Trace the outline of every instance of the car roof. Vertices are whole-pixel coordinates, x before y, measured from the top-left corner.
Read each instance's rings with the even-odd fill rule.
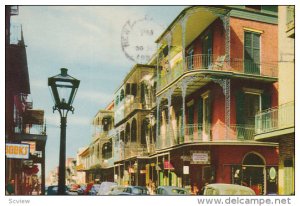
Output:
[[[215,183],[213,184],[206,185],[206,188],[212,188],[216,190],[221,192],[227,190],[234,190],[247,191],[253,193],[255,192],[250,188],[245,186],[233,184],[217,183]]]

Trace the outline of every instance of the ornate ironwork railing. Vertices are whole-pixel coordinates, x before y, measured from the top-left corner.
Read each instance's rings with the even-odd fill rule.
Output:
[[[269,132],[290,127],[294,127],[295,125],[294,118],[295,120],[294,109],[294,101],[276,107],[265,110],[255,116],[255,133],[258,134]]]
[[[227,72],[232,72],[238,74],[255,75],[265,77],[278,77],[278,67],[276,62],[266,62],[268,61],[255,62],[251,60],[247,60],[243,59],[233,58],[227,61],[225,55],[218,56],[213,54],[196,54],[198,55],[187,56],[185,59],[185,66],[183,66],[183,62],[181,61],[176,64],[174,64],[171,68],[163,69],[160,73],[158,77],[158,90],[162,89],[184,73],[197,70],[207,70]]]
[[[207,124],[189,124],[182,128],[175,128],[169,127],[169,132],[167,128],[164,130],[168,132],[163,132],[158,136],[156,148],[158,149],[162,149],[182,144],[189,143],[203,142],[226,141],[234,141],[232,140],[241,141],[250,141],[254,140],[254,125],[230,125],[230,128],[228,128],[223,124],[217,124],[213,125]]]

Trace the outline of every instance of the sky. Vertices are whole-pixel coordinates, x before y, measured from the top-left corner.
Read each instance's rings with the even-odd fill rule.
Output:
[[[86,146],[91,142],[92,129],[91,122],[98,110],[103,109],[112,101],[114,93],[130,70],[138,60],[134,61],[129,58],[126,52],[133,57],[131,50],[122,50],[121,37],[128,35],[123,28],[135,25],[139,24],[141,28],[147,29],[147,25],[151,25],[154,30],[153,35],[147,38],[149,47],[156,47],[154,41],[186,6],[19,6],[19,16],[12,17],[12,23],[21,23],[25,40],[31,90],[31,98],[35,109],[44,109],[47,127],[46,160],[46,175],[58,165],[59,156],[60,120],[58,112],[53,113],[52,108],[54,104],[47,83],[47,78],[60,73],[60,68],[68,68],[68,74],[80,80],[80,85],[73,104],[75,109],[74,114],[69,113],[67,120],[67,140],[66,157],[75,157],[79,148]],[[130,45],[138,45],[135,41],[145,41],[145,39],[135,38],[130,37]],[[136,32],[132,28],[131,35]]]

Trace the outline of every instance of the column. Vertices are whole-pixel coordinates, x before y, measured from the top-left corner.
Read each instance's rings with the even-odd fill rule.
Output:
[[[182,91],[182,128],[181,135],[183,135],[183,138],[185,142],[185,102],[186,92],[187,86],[187,82],[185,80],[187,79],[184,79],[183,78],[181,87]]]
[[[171,88],[167,91],[166,96],[167,94],[167,98],[168,104],[167,102],[168,110],[168,118],[167,133],[167,138],[169,142],[169,145],[167,146],[172,146],[173,144],[173,135],[171,135],[171,105],[172,95],[174,91],[174,87],[172,88]]]
[[[186,67],[185,52],[185,45],[186,29],[186,24],[188,17],[189,16],[184,16],[181,20],[182,36],[182,57],[183,71],[185,71]]]
[[[160,129],[160,113],[159,113],[160,111],[159,110],[161,101],[161,97],[157,97],[156,103],[157,105],[157,109],[156,124],[156,148],[159,149],[160,149],[161,145],[160,144],[161,140],[161,136],[159,131]]]
[[[226,55],[225,60],[229,67],[230,65],[230,16],[228,12],[227,14],[223,15],[220,16],[220,20],[221,19],[223,23],[223,27],[225,32],[225,53]]]

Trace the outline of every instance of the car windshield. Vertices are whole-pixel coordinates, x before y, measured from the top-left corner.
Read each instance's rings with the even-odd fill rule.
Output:
[[[135,194],[145,194],[143,191],[143,189],[139,188],[132,188],[132,193]]]
[[[227,190],[222,190],[218,193],[221,195],[252,195],[254,194],[250,191],[241,189],[225,189]]]
[[[175,194],[187,194],[185,190],[177,189],[172,189],[172,191],[171,192]]]

